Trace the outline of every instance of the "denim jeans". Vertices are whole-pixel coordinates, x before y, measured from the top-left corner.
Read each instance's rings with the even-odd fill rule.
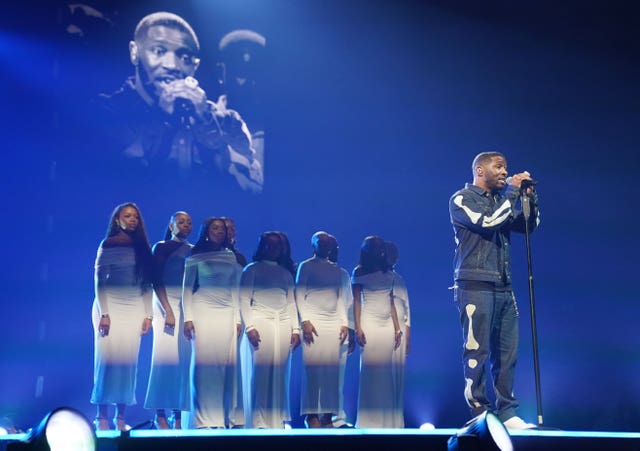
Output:
[[[455,287],[454,298],[459,310],[464,339],[463,358],[464,375],[466,383],[464,395],[473,417],[487,410],[494,412],[503,421],[515,416],[518,403],[513,393],[513,387],[519,337],[517,304],[512,290],[498,291],[489,291],[469,290]],[[496,410],[492,409],[486,390],[486,374],[487,360],[490,367],[494,391],[496,398]]]

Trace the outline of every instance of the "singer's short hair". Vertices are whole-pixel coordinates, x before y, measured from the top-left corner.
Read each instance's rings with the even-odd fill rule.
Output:
[[[311,242],[313,248],[317,248],[319,242],[322,236],[329,236],[328,232],[322,231],[318,231],[312,235]]]
[[[142,18],[137,25],[134,34],[134,40],[138,41],[145,37],[148,29],[153,26],[165,26],[182,31],[188,34],[192,39],[196,48],[194,49],[199,52],[200,46],[196,33],[186,20],[179,16],[173,13],[163,11],[152,13]]]
[[[490,162],[492,158],[496,157],[500,157],[506,160],[505,156],[501,153],[496,151],[485,151],[487,152],[482,152],[476,155],[473,161],[472,166],[472,173],[475,177],[475,172],[476,168]]]
[[[266,38],[262,35],[252,30],[246,29],[238,29],[230,32],[221,38],[219,45],[219,50],[224,52],[235,45],[248,44],[253,44],[262,47],[266,47]]]

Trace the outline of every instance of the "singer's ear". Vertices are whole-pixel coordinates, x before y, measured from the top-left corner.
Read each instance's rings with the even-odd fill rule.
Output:
[[[138,65],[139,58],[138,57],[138,47],[135,41],[130,41],[129,45],[130,59],[131,63],[136,66]]]

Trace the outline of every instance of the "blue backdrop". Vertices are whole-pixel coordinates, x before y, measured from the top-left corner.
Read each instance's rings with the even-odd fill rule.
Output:
[[[412,351],[407,363],[406,424],[415,428],[427,420],[439,427],[460,427],[467,419],[461,358],[462,337],[450,290],[454,241],[447,208],[449,196],[471,178],[471,161],[477,152],[496,149],[506,154],[511,172],[529,171],[539,182],[542,225],[531,238],[544,425],[565,429],[637,431],[640,427],[640,341],[636,331],[640,298],[632,283],[640,269],[636,257],[640,244],[635,226],[640,115],[638,14],[630,2],[521,2],[212,0],[127,2],[84,2],[103,17],[70,8],[64,1],[18,3],[0,6],[0,45],[4,270],[0,272],[0,412],[24,430],[57,405],[71,405],[94,417],[89,400],[92,384],[93,349],[91,319],[94,257],[114,205],[130,200],[139,204],[152,242],[162,239],[169,216],[177,209],[189,210],[197,226],[207,216],[227,215],[236,220],[240,250],[250,258],[262,230],[283,230],[289,237],[295,262],[311,256],[310,235],[323,228],[340,241],[340,264],[350,271],[357,264],[360,242],[373,233],[397,243],[400,255],[398,270],[407,282],[412,308]],[[220,94],[216,66],[218,40],[232,29],[247,28],[261,33],[268,40],[261,71],[265,119],[265,187],[259,195],[217,185],[195,187],[169,178],[151,186],[121,175],[116,167],[105,166],[98,181],[84,167],[106,150],[95,144],[85,107],[91,96],[116,89],[131,72],[127,46],[139,18],[158,9],[176,12],[192,24],[202,43],[202,64],[197,76],[210,97]],[[519,235],[513,241],[515,286],[521,314],[521,349],[514,390],[521,401],[520,415],[533,423],[537,415],[525,242]],[[143,337],[137,405],[129,410],[129,424],[144,422],[153,415],[142,408],[149,367],[151,336]],[[346,393],[348,414],[355,420],[358,352],[349,359]],[[297,404],[300,351],[293,358],[294,426],[301,426]]]

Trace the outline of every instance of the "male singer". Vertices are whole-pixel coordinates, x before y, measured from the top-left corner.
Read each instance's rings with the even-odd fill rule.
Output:
[[[536,426],[523,420],[515,414],[519,404],[513,393],[514,378],[518,347],[518,308],[512,288],[510,268],[510,232],[525,232],[525,218],[521,206],[522,197],[527,196],[530,203],[529,227],[532,232],[538,222],[537,196],[532,187],[534,182],[527,170],[507,178],[507,161],[500,152],[482,152],[475,157],[472,164],[473,184],[468,183],[451,197],[449,203],[450,218],[454,229],[456,246],[454,260],[454,298],[459,310],[464,342],[463,351],[463,361],[465,384],[464,395],[473,417],[488,411],[493,411],[486,390],[486,364],[490,365],[493,385],[496,396],[496,414],[508,429],[528,429]]]
[[[104,134],[118,140],[117,145],[129,166],[156,171],[167,169],[182,175],[192,175],[194,170],[210,174],[216,170],[218,174],[231,172],[230,147],[245,157],[246,166],[237,170],[258,181],[261,187],[263,169],[254,157],[250,135],[238,112],[219,106],[208,99],[206,93],[194,76],[200,62],[198,55],[200,48],[199,41],[192,27],[181,17],[169,12],[157,12],[145,16],[136,27],[133,40],[129,44],[129,57],[135,69],[135,75],[127,79],[122,87],[112,95],[101,95],[103,106],[110,115],[104,119],[104,125],[109,131]]]

